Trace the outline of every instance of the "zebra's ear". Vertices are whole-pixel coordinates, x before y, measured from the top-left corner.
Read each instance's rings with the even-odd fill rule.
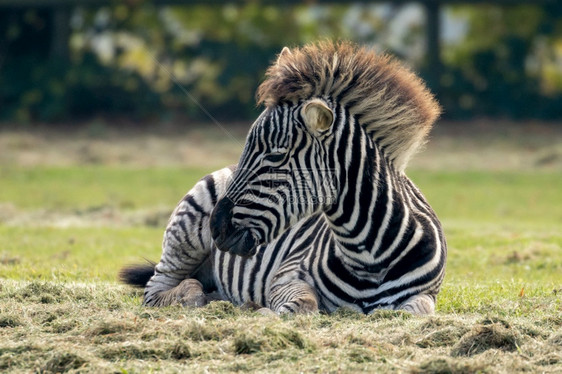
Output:
[[[292,53],[289,48],[285,46],[279,54],[277,60],[277,64],[279,64],[280,60],[284,57],[291,56],[292,54]]]
[[[330,128],[332,124],[334,119],[334,115],[332,111],[322,100],[318,99],[314,99],[304,105],[301,113],[306,125],[314,132],[324,131]]]

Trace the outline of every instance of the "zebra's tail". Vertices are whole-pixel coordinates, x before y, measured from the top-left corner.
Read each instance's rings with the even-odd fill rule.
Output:
[[[121,282],[135,287],[144,288],[148,282],[154,274],[155,270],[155,263],[150,262],[147,264],[143,264],[129,265],[121,269],[119,273],[118,277]]]

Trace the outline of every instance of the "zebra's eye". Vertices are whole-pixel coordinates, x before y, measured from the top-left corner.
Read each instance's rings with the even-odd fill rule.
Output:
[[[281,162],[285,157],[285,152],[280,151],[276,151],[266,154],[264,157],[264,159],[270,162],[275,163]]]

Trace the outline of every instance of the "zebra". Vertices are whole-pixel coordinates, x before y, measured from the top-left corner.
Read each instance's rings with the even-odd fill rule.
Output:
[[[144,304],[148,306],[172,305],[201,306],[212,300],[226,300],[238,305],[249,303],[277,313],[297,313],[332,312],[343,306],[368,314],[377,309],[398,309],[421,315],[433,313],[444,275],[447,249],[440,221],[419,190],[404,172],[410,157],[419,149],[440,112],[440,106],[419,77],[391,57],[351,43],[324,41],[290,49],[285,47],[266,73],[266,78],[257,90],[257,103],[266,107],[251,127],[238,165],[214,172],[203,178],[184,197],[173,212],[164,236],[162,257],[157,265],[125,267],[120,276],[127,283],[145,287]]]

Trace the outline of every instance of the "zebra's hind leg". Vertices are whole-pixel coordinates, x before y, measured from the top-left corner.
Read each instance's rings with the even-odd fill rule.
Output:
[[[268,305],[276,314],[294,313],[305,314],[318,312],[318,298],[313,287],[307,283],[301,280],[295,279],[283,284],[277,284],[272,286],[268,300]]]
[[[416,315],[426,315],[433,314],[435,310],[435,297],[430,295],[424,294],[419,294],[411,297],[399,305],[397,309],[404,310]]]

